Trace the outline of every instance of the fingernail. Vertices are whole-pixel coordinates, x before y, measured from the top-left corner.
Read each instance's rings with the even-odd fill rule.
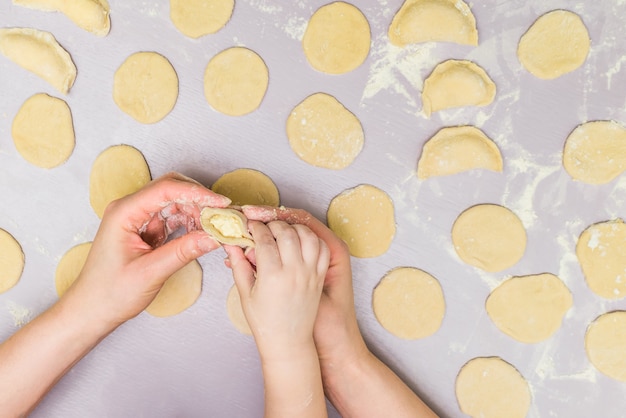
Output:
[[[198,240],[197,242],[198,246],[198,249],[205,252],[208,252],[220,246],[220,243],[216,241],[213,237],[207,234],[203,234]]]

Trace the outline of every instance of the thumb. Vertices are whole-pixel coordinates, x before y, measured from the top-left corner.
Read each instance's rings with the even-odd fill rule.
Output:
[[[224,248],[226,250],[232,271],[235,284],[243,301],[248,299],[255,281],[255,273],[254,269],[244,254],[243,250],[239,247],[235,246],[225,245]]]

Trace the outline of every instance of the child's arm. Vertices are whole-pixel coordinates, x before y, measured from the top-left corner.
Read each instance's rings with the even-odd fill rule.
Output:
[[[241,299],[243,309],[254,336],[260,354],[265,384],[265,417],[291,417],[323,417],[327,415],[319,362],[313,338],[313,329],[329,259],[328,247],[310,229],[302,225],[291,226],[279,220],[265,225],[259,222],[250,222],[249,227],[255,243],[256,272],[239,247],[225,247],[229,256],[229,261]]]

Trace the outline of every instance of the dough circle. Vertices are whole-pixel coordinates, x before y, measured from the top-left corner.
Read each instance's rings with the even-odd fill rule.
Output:
[[[170,18],[177,29],[185,35],[192,38],[198,38],[205,35],[215,33],[224,27],[231,17],[233,12],[235,0],[170,0]]]
[[[374,290],[372,301],[374,314],[382,326],[388,331],[397,337],[410,340],[423,338],[432,335],[440,328],[445,312],[445,302],[443,293],[439,282],[429,274],[419,269],[408,267],[401,267],[393,270],[386,274]]]
[[[529,409],[531,401],[531,394],[528,384],[521,374],[510,364],[498,357],[479,357],[468,361],[461,369],[456,379],[455,392],[461,411],[475,418],[525,418]]]
[[[110,30],[110,8],[107,0],[74,0],[68,1],[60,0],[13,0],[13,4],[44,11],[58,11],[64,14],[79,27],[98,36],[106,36]]]
[[[170,62],[163,56],[155,52],[137,52],[128,57],[117,70],[114,75],[113,92],[114,101],[122,111],[141,123],[150,124],[160,121],[173,109],[178,97],[178,77]]]
[[[342,74],[354,70],[362,64],[369,54],[371,38],[369,23],[361,11],[349,3],[338,1],[320,7],[313,15],[309,21],[302,42],[305,56],[312,67],[316,70],[330,74]]]
[[[239,116],[247,114],[257,109],[260,105],[266,93],[269,81],[269,72],[262,58],[252,50],[242,47],[232,47],[219,53],[209,61],[204,74],[204,93],[209,104],[216,110],[229,116]]]
[[[142,153],[132,146],[126,145],[116,145],[106,149],[97,157],[91,168],[89,193],[90,203],[96,214],[101,218],[109,203],[139,190],[151,180],[150,170]]]
[[[242,308],[240,297],[237,287],[234,284],[229,291],[227,297],[226,303],[228,316],[231,322],[240,333],[247,335],[252,335],[252,332],[250,328]]]
[[[520,39],[517,50],[517,54],[521,64],[533,75],[542,79],[555,79],[578,68],[584,63],[590,48],[590,40],[588,31],[580,17],[575,13],[565,10],[554,10],[543,15],[537,19]]]
[[[155,298],[145,310],[150,314],[157,317],[166,317],[175,315],[185,310],[195,303],[201,293],[203,272],[199,263],[195,260],[183,267],[168,278]]]
[[[36,166],[44,168],[52,168],[63,164],[72,154],[75,144],[75,137],[70,109],[65,101],[40,92],[32,96],[24,102],[13,120],[12,129],[13,140],[17,150],[25,160]]]
[[[347,243],[351,255],[363,258],[376,257],[385,253],[389,248],[394,237],[396,230],[393,202],[385,192],[371,185],[360,185],[354,188],[349,189],[332,199],[327,212],[327,221],[330,229]]]
[[[0,229],[0,294],[12,288],[19,280],[23,272],[25,261],[25,257],[21,246],[10,233],[3,229]]]
[[[585,348],[589,359],[594,366],[602,373],[614,379],[621,381],[626,382],[626,311],[615,311],[601,315],[592,322],[587,329],[585,337]]]
[[[502,332],[523,343],[534,343],[542,341],[550,337],[560,327],[565,313],[571,308],[573,301],[571,293],[565,284],[555,275],[546,273],[537,275],[514,277],[505,281],[492,291],[486,302],[486,310],[493,322]]]
[[[252,235],[248,232],[247,222],[248,221],[244,214],[239,210],[231,208],[220,208],[204,207],[200,214],[200,219],[201,225],[205,232],[209,233],[215,240],[223,244],[236,245],[243,248],[255,246]]]
[[[454,247],[458,255],[464,262],[489,272],[497,272],[513,266],[521,259],[525,251],[527,239],[524,227],[519,218],[510,210],[502,206],[491,204],[481,204],[469,208],[459,215],[452,228],[452,239]]]
[[[78,277],[83,268],[90,250],[92,246],[92,242],[86,242],[73,247],[66,252],[58,263],[55,274],[55,286],[57,294],[60,299]]]
[[[291,148],[302,160],[314,166],[337,170],[342,169],[350,165],[362,150],[364,139],[363,130],[359,119],[333,97],[324,93],[317,93],[308,97],[295,107],[290,114],[287,120],[286,130]]]
[[[223,195],[231,199],[231,204],[236,206],[251,205],[278,206],[280,202],[278,189],[270,177],[259,171],[252,169],[242,169],[234,170],[224,174],[214,182],[211,188],[213,192]]]

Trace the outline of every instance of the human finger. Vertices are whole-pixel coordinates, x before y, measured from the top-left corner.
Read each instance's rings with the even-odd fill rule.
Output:
[[[268,226],[260,222],[252,221],[248,221],[248,227],[255,243],[255,255],[257,262],[257,269],[272,268],[278,267],[282,265],[282,263],[276,241],[271,231]]]
[[[246,301],[249,298],[251,290],[255,281],[255,274],[254,269],[245,256],[242,249],[240,247],[228,245],[224,245],[224,248],[228,256],[228,262],[233,273],[233,277],[241,298]]]
[[[267,226],[275,239],[281,262],[283,265],[290,264],[300,264],[304,261],[302,255],[301,242],[297,230],[293,227],[282,221],[271,221]]]

